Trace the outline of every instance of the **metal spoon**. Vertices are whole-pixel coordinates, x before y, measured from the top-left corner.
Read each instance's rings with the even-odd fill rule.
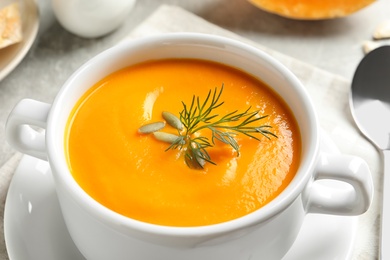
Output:
[[[357,68],[353,78],[350,99],[350,105],[352,113],[357,125],[362,133],[380,150],[383,158],[384,165],[383,188],[383,200],[381,220],[381,236],[379,248],[379,259],[390,259],[390,170],[390,46],[383,46],[372,51],[364,57]]]

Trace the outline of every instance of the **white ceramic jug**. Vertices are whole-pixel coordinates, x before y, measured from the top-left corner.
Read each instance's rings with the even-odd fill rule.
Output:
[[[120,26],[128,16],[135,4],[135,0],[52,0],[52,8],[60,24],[66,29],[72,33],[81,37],[88,38],[93,38],[105,35],[111,32]]]

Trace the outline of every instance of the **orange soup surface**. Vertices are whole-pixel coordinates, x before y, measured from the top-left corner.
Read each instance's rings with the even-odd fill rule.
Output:
[[[259,209],[278,195],[292,180],[297,170],[300,159],[301,140],[296,122],[285,103],[262,82],[239,70],[220,64],[205,61],[185,59],[173,59],[147,62],[126,68],[109,75],[93,86],[79,101],[73,110],[68,122],[65,143],[68,164],[73,176],[80,186],[95,200],[114,211],[134,219],[150,223],[171,226],[197,226],[215,224],[235,219]],[[168,111],[178,116],[183,108],[182,101],[189,106],[194,95],[204,101],[209,91],[224,86],[221,99],[224,103],[215,112],[221,116],[236,110],[243,112],[250,106],[252,111],[259,110],[259,116],[269,115],[258,123],[273,126],[269,130],[277,136],[268,139],[260,134],[255,135],[261,140],[259,141],[241,134],[234,136],[239,146],[239,156],[232,147],[217,140],[214,146],[207,149],[216,166],[207,162],[202,170],[190,169],[185,163],[183,149],[167,149],[170,145],[157,139],[151,134],[138,134],[139,127],[145,124],[163,120],[161,112]],[[162,131],[179,134],[177,130],[167,125]]]

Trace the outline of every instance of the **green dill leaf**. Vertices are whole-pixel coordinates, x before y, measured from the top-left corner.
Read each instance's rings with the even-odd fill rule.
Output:
[[[234,111],[230,112],[225,115],[220,116],[214,111],[225,103],[220,100],[225,85],[222,85],[221,89],[215,88],[213,92],[210,90],[202,103],[200,97],[193,96],[189,107],[182,101],[183,109],[179,114],[179,118],[184,127],[184,133],[179,133],[179,137],[165,150],[176,149],[185,149],[185,162],[190,168],[197,169],[203,169],[206,163],[215,164],[206,149],[216,145],[216,140],[231,146],[239,157],[240,151],[240,147],[235,137],[239,134],[245,135],[255,140],[260,141],[258,134],[270,139],[277,136],[269,130],[273,127],[272,126],[259,124],[261,120],[265,119],[268,115],[260,116],[258,111],[252,111],[250,106],[244,112]],[[196,135],[199,131],[205,129],[211,130],[211,140],[207,137]]]

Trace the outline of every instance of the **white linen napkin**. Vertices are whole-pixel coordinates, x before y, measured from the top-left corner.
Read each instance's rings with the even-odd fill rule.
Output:
[[[196,32],[220,35],[240,40],[265,51],[274,57],[290,69],[301,81],[308,91],[312,99],[318,114],[321,126],[335,143],[339,149],[343,153],[359,156],[366,160],[371,170],[375,187],[375,194],[373,203],[368,212],[358,217],[358,227],[352,259],[365,260],[378,259],[378,241],[380,210],[382,187],[382,168],[379,153],[360,133],[355,126],[349,108],[348,101],[349,97],[350,81],[307,64],[250,41],[210,23],[178,7],[163,5],[141,24],[131,32],[127,40],[138,37],[143,37],[149,35],[172,32]],[[14,171],[22,155],[16,154],[4,165],[0,169],[0,201],[1,221],[0,232],[3,232],[3,224],[4,204],[6,197],[6,192]],[[0,238],[0,260],[8,260],[5,247],[4,236]]]

